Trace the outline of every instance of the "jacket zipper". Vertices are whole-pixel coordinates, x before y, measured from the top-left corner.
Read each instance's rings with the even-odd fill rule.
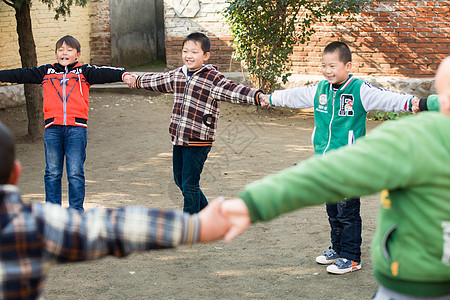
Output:
[[[329,130],[328,132],[329,136],[327,145],[324,150],[322,154],[325,154],[329,147],[331,142],[331,127],[334,119],[335,105],[335,100],[336,92],[338,91],[333,91],[332,111],[332,115],[329,126]]]
[[[67,66],[65,66],[65,70],[63,76],[62,82],[63,86],[63,123],[66,127],[67,123],[66,108],[66,100],[67,102],[66,95],[66,75],[68,70]]]
[[[186,84],[183,93],[183,95],[180,107],[180,119],[177,123],[176,132],[176,137],[179,137],[180,133],[179,134],[179,129],[182,119],[183,113],[185,106],[185,102],[184,102],[188,85],[190,80],[187,80],[187,76],[182,72],[186,79]],[[183,138],[182,136],[183,140],[184,140],[184,135]]]
[[[203,65],[202,68],[201,68],[194,73],[188,80],[187,75],[182,72],[186,79],[186,84],[183,93],[182,102],[180,108],[180,119],[177,125],[176,134],[177,138],[180,135],[179,130],[180,125],[182,118],[182,112],[184,111],[185,105],[185,101],[186,92],[192,78],[199,70],[203,68]],[[184,141],[184,135],[182,138],[183,138]]]

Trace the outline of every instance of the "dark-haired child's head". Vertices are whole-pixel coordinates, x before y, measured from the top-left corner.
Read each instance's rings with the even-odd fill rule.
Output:
[[[182,46],[182,58],[183,62],[187,67],[189,71],[194,71],[200,68],[210,57],[210,48],[211,44],[209,38],[205,35],[201,33],[190,33],[184,40]]]
[[[58,50],[58,48],[63,47],[61,46],[65,43],[68,46],[72,48],[76,49],[77,52],[81,52],[81,45],[79,41],[75,38],[69,35],[66,35],[58,40],[56,43],[55,54]]]
[[[336,41],[329,44],[324,48],[322,58],[322,65],[321,67],[322,73],[328,81],[332,84],[341,84],[345,82],[348,78],[350,74],[352,66],[352,61],[350,48],[343,42]]]
[[[81,55],[81,46],[78,40],[71,36],[67,35],[57,41],[55,51],[56,58],[57,62],[63,66],[66,66],[74,63],[78,60]]]
[[[5,184],[9,182],[11,172],[12,172],[15,160],[15,144],[14,139],[11,133],[8,129],[4,124],[0,122],[0,184]]]
[[[205,53],[210,52],[211,43],[209,38],[204,34],[202,33],[196,32],[188,35],[183,41],[182,47],[184,47],[186,43],[186,42],[190,41],[197,42],[199,43],[201,48],[204,54]]]

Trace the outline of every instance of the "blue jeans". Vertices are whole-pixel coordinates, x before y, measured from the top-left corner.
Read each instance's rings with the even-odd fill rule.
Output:
[[[331,238],[332,248],[341,256],[339,257],[359,262],[361,261],[361,247],[362,239],[361,235],[362,225],[362,221],[360,215],[360,198],[354,198],[347,201],[336,204],[327,204],[326,207],[327,212],[331,229]]]
[[[46,129],[44,135],[44,141],[46,165],[44,180],[45,184],[46,202],[55,203],[61,205],[61,200],[62,196],[61,189],[61,180],[63,172],[64,156],[66,160],[66,170],[68,182],[69,206],[80,211],[84,211],[83,206],[85,195],[85,185],[84,164],[86,157],[87,135],[87,128],[78,126],[69,126],[53,125]]]
[[[178,146],[173,146],[173,173],[175,182],[183,194],[184,200],[184,204],[183,211],[192,214],[199,212],[202,209],[207,206],[208,202],[199,185],[201,173],[208,154],[212,146],[196,146],[192,147]]]

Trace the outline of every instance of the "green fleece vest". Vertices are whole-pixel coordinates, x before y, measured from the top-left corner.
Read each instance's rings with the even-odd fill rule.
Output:
[[[325,80],[320,82],[314,99],[314,107],[315,127],[313,135],[313,143],[316,154],[325,154],[328,150],[336,149],[349,144],[353,144],[356,139],[366,134],[366,119],[367,113],[362,104],[361,100],[360,91],[363,81],[350,76],[348,80],[338,90],[334,91],[330,83]]]

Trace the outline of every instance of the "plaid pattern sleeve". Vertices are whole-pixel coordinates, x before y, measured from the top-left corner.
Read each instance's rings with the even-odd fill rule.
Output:
[[[255,88],[251,88],[242,84],[236,83],[228,79],[222,74],[219,73],[216,77],[214,81],[213,87],[211,93],[211,97],[219,101],[225,101],[233,103],[239,103],[255,105],[260,105],[258,99],[258,95],[264,91]]]
[[[174,89],[173,85],[174,81],[174,77],[178,70],[173,70],[173,71],[162,73],[147,73],[142,75],[137,78],[136,83],[136,87],[141,89],[145,89],[157,92],[164,93],[174,93]]]
[[[88,260],[110,255],[121,257],[137,251],[174,247],[178,245],[196,243],[199,238],[199,229],[200,221],[196,215],[191,216],[180,211],[166,211],[141,207],[129,207],[105,210],[99,209],[92,209],[83,214],[71,209],[62,208],[60,205],[36,203],[27,206],[21,201],[19,192],[16,187],[7,185],[0,185],[0,299],[37,299],[41,295],[44,285],[43,283],[52,263]]]
[[[118,257],[125,256],[133,252],[163,248],[169,248],[184,244],[191,244],[198,241],[199,223],[197,216],[190,216],[179,211],[165,211],[140,207],[125,207],[112,210],[93,209],[83,214],[71,210],[67,210],[55,205],[35,205],[33,209],[42,228],[42,242],[45,250],[49,256],[54,257],[59,261],[76,261],[94,259],[107,255],[114,255]]]

